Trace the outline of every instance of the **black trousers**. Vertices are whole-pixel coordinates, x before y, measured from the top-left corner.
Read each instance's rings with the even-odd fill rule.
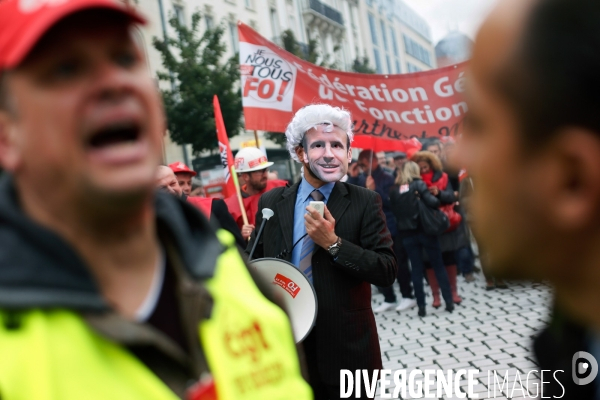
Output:
[[[398,235],[393,238],[394,246],[394,251],[396,255],[398,268],[397,271],[397,281],[399,285],[400,291],[403,298],[413,298],[413,289],[411,283],[411,273],[409,267],[409,259],[401,238]],[[384,301],[388,303],[392,303],[396,302],[396,296],[392,285],[388,287],[378,287],[379,291],[384,295]]]
[[[313,331],[302,343],[305,355],[306,364],[309,376],[309,383],[313,391],[314,396],[314,400],[335,400],[340,399],[340,390],[339,379],[337,384],[330,384],[323,382],[320,376],[317,358],[316,343],[316,336]],[[360,397],[351,396],[350,399],[357,399],[368,400],[372,398],[366,396],[365,392],[364,383],[363,385]]]

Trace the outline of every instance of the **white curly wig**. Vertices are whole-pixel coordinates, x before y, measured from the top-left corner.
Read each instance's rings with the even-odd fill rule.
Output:
[[[332,106],[325,104],[311,104],[300,109],[294,116],[287,128],[285,133],[287,141],[286,146],[292,159],[301,163],[295,151],[298,146],[301,146],[306,132],[323,124],[337,127],[343,130],[347,135],[349,144],[353,142],[352,122],[350,112],[342,108]]]

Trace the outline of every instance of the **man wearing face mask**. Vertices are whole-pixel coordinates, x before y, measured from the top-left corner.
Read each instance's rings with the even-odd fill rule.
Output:
[[[340,369],[371,371],[382,368],[381,356],[375,322],[371,306],[371,285],[388,286],[394,282],[397,268],[391,236],[387,228],[381,206],[381,198],[376,192],[338,181],[346,174],[351,156],[350,144],[353,138],[350,115],[347,111],[327,105],[309,105],[298,111],[286,130],[287,147],[292,159],[303,164],[304,172],[301,181],[288,188],[276,188],[262,195],[257,209],[270,208],[276,213],[265,226],[264,233],[257,246],[255,258],[281,256],[302,271],[312,281],[317,295],[319,307],[315,326],[303,343],[309,372],[310,383],[317,399],[340,398]],[[310,201],[322,201],[326,204],[323,218],[315,208],[309,206]],[[251,249],[256,239],[254,232],[247,249]],[[261,225],[262,217],[259,212],[256,217],[257,226]],[[362,388],[362,398],[370,398]]]

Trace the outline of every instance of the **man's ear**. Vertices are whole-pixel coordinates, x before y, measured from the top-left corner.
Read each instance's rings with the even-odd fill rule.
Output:
[[[5,169],[12,172],[17,169],[21,159],[19,150],[17,144],[17,131],[10,114],[6,111],[0,111],[0,165]]]
[[[350,147],[348,150],[348,163],[351,163],[352,161],[352,150]]]
[[[548,202],[550,216],[559,229],[575,232],[587,229],[592,226],[597,226],[600,221],[600,134],[580,128],[566,128],[557,134],[546,147],[542,157],[545,167],[540,168],[539,175],[541,180],[540,185],[545,197],[544,202]]]
[[[304,159],[305,153],[304,148],[301,146],[297,146],[295,149],[296,154],[301,163],[304,163]]]

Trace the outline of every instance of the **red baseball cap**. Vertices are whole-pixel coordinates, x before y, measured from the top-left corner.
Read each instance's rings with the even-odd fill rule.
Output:
[[[192,176],[196,176],[197,174],[196,172],[190,169],[187,165],[182,162],[174,162],[176,163],[169,164],[169,166],[173,171],[175,173],[188,173],[192,175]]]
[[[131,7],[118,0],[0,0],[0,71],[18,66],[46,32],[62,19],[76,12],[89,9],[107,9],[116,11],[130,18],[134,23],[145,24],[147,20]]]

